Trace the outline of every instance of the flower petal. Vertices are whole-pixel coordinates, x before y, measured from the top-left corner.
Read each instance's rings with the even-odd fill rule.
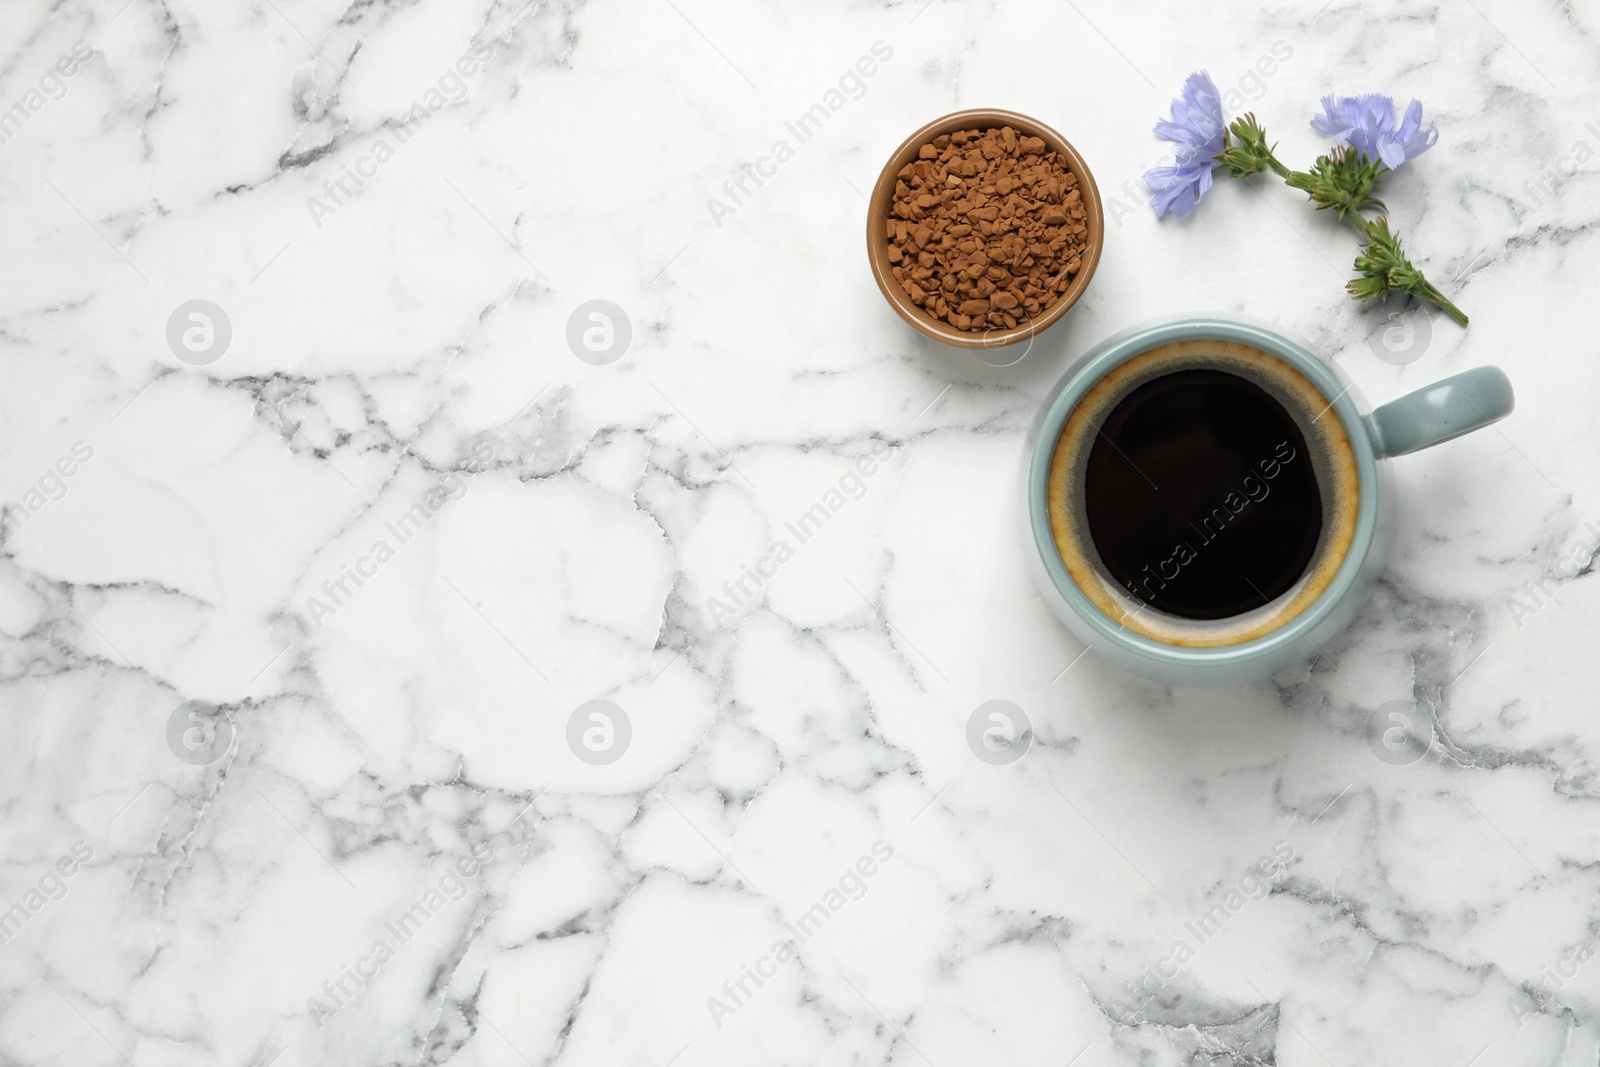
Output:
[[[1170,213],[1184,218],[1193,211],[1199,200],[1191,186],[1184,185],[1170,190],[1157,193],[1150,202],[1158,218]]]
[[[1180,145],[1179,163],[1183,164],[1203,159],[1208,160],[1222,150],[1225,124],[1222,113],[1220,95],[1208,72],[1203,70],[1191,74],[1185,82],[1181,96],[1171,101],[1170,118],[1158,121],[1154,128],[1156,136]]]
[[[1407,108],[1395,132],[1395,139],[1404,145],[1409,143],[1416,135],[1421,126],[1422,112],[1422,106],[1419,100],[1413,99]]]
[[[1422,129],[1422,106],[1420,101],[1413,99],[1398,119],[1393,98],[1384,94],[1370,93],[1357,96],[1324,96],[1321,101],[1323,110],[1310,121],[1314,130],[1333,137],[1336,143],[1344,145],[1372,160],[1380,160],[1392,170],[1431,147],[1437,138],[1436,128]]]
[[[1311,125],[1314,131],[1327,135],[1332,134],[1340,135],[1349,128],[1348,124],[1338,115],[1339,107],[1335,97],[1331,94],[1322,97],[1321,103],[1324,110],[1311,118]]]
[[[1215,111],[1220,118],[1220,104],[1221,94],[1207,70],[1203,69],[1193,73],[1186,79],[1183,91],[1184,97],[1194,108],[1208,112]]]
[[[1212,171],[1218,164],[1214,158],[1223,151],[1225,140],[1225,126],[1220,93],[1208,72],[1200,69],[1185,80],[1180,97],[1172,99],[1169,118],[1158,121],[1153,129],[1156,135],[1177,145],[1174,165],[1151,168],[1145,173],[1144,180],[1154,193],[1149,202],[1158,217],[1171,213],[1184,216],[1190,213],[1212,187]]]
[[[1407,145],[1407,152],[1408,158],[1413,158],[1432,147],[1438,140],[1438,131],[1435,125],[1431,124]]]
[[[1143,177],[1145,183],[1155,194],[1149,201],[1158,218],[1170,213],[1187,216],[1211,188],[1214,163],[1208,160],[1203,163],[1189,166],[1163,166],[1150,169]]]
[[[1193,133],[1192,127],[1172,120],[1162,119],[1155,124],[1154,131],[1157,136],[1166,140],[1181,144],[1190,143]]]
[[[1153,190],[1162,190],[1186,180],[1180,177],[1184,172],[1177,167],[1171,166],[1162,166],[1149,169],[1144,174],[1142,179],[1147,186]]]

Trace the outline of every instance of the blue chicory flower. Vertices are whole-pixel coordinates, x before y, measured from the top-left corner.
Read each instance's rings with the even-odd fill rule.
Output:
[[[1381,160],[1389,169],[1395,169],[1428,149],[1436,142],[1438,134],[1434,124],[1422,129],[1422,104],[1414,98],[1397,125],[1393,98],[1378,93],[1351,97],[1336,97],[1330,94],[1322,99],[1323,112],[1312,118],[1311,125],[1319,133],[1333,136],[1338,143],[1347,145],[1371,159]]]
[[[1174,165],[1153,168],[1145,173],[1143,182],[1155,192],[1150,202],[1158,217],[1171,213],[1186,217],[1208,193],[1212,185],[1212,171],[1218,163],[1215,157],[1224,149],[1225,129],[1220,94],[1209,73],[1203,70],[1190,75],[1184,84],[1182,97],[1173,99],[1171,107],[1171,119],[1158,122],[1153,130],[1157,135],[1178,145]]]

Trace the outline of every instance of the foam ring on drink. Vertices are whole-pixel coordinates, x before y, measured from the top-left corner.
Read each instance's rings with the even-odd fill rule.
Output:
[[[1359,506],[1359,484],[1354,451],[1342,421],[1329,398],[1298,370],[1260,349],[1230,341],[1201,339],[1172,343],[1138,354],[1113,369],[1091,388],[1068,417],[1053,452],[1048,483],[1048,511],[1053,536],[1068,574],[1087,598],[1108,617],[1133,632],[1167,644],[1185,647],[1216,647],[1243,643],[1269,634],[1305,611],[1332,582],[1353,543]],[[1135,390],[1158,379],[1189,370],[1221,371],[1254,384],[1280,404],[1304,438],[1321,504],[1321,529],[1304,571],[1285,590],[1255,609],[1216,619],[1188,618],[1157,609],[1115,577],[1096,545],[1086,503],[1085,487],[1091,451],[1107,420]],[[1204,541],[1188,553],[1191,560],[1206,550]],[[1130,466],[1127,478],[1143,477]]]

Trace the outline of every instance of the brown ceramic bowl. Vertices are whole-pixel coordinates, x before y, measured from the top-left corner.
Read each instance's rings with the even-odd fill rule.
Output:
[[[868,253],[873,275],[885,298],[903,319],[924,335],[954,346],[971,349],[989,349],[1027,340],[1062,317],[1086,290],[1100,259],[1105,238],[1102,204],[1094,178],[1077,150],[1056,131],[1034,119],[1008,111],[975,109],[950,114],[929,123],[906,139],[886,163],[872,192],[867,219]],[[958,330],[943,321],[936,320],[912,303],[893,275],[888,257],[887,225],[897,174],[905,165],[917,159],[920,147],[940,135],[963,129],[985,129],[1009,126],[1022,134],[1041,138],[1077,177],[1080,194],[1086,209],[1087,245],[1078,271],[1059,300],[1037,319],[1020,323],[1016,328],[992,330],[981,334]]]

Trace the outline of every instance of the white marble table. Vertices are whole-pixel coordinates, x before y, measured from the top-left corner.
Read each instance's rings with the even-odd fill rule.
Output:
[[[1480,0],[1427,4],[857,3],[783,7],[702,0],[422,2],[13,0],[1,15],[0,360],[0,760],[0,1062],[25,1065],[982,1064],[1588,1065],[1600,1039],[1600,778],[1597,773],[1600,480],[1594,461],[1600,6]],[[1253,314],[1310,337],[1378,403],[1477,363],[1500,363],[1517,384],[1520,410],[1499,427],[1395,464],[1405,506],[1390,575],[1348,634],[1313,663],[1241,691],[1172,691],[1081,654],[1030,585],[1019,550],[1017,472],[1027,421],[1061,370],[1097,339],[1154,315],[1199,310]],[[919,339],[890,312],[867,273],[861,198],[890,149],[928,118],[967,106],[1008,106],[1058,127],[1085,153],[1108,203],[1106,255],[1086,299],[1012,367],[993,367]],[[1140,202],[1139,174],[1164,156],[1149,128],[1186,74],[1205,65],[1301,164],[1320,146],[1306,123],[1325,91],[1422,97],[1441,139],[1386,190],[1409,249],[1474,318],[1469,330],[1412,316],[1412,350],[1380,360],[1387,318],[1340,293],[1355,241],[1283,187],[1225,181],[1189,220],[1155,220]],[[1022,708],[1034,737],[1020,761],[993,766],[968,749],[968,720],[993,699]],[[1394,701],[1420,709],[1428,752],[1380,759],[1369,726]]]

